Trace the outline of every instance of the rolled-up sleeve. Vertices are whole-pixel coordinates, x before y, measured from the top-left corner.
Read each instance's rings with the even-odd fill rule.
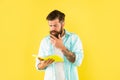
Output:
[[[77,37],[79,36],[75,34],[73,35],[72,36],[72,45],[71,43],[72,46],[71,51],[75,54],[76,58],[75,56],[75,63],[74,61],[73,65],[78,66],[80,66],[83,60],[84,55],[83,54],[83,50],[82,43],[79,37]]]
[[[42,40],[40,44],[39,50],[38,53],[39,58],[40,57],[44,57],[45,50],[44,47],[45,47],[44,43],[45,45],[44,40]],[[35,66],[37,70],[41,70],[41,71],[46,69],[47,68],[43,69],[39,69],[38,67],[38,63],[39,65],[40,61],[37,57],[36,59],[36,63]]]

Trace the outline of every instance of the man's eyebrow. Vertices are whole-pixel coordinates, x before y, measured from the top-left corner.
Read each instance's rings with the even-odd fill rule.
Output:
[[[57,24],[53,25],[48,25],[51,26],[56,26]]]

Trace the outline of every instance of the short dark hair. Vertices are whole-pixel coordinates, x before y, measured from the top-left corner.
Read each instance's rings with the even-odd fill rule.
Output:
[[[65,14],[60,11],[56,10],[52,10],[54,11],[50,12],[46,18],[46,20],[53,20],[57,18],[58,18],[61,23],[61,21],[64,22],[65,18]]]

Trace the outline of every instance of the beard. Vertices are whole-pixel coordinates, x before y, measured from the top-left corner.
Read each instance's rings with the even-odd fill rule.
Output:
[[[63,31],[62,28],[62,26],[60,30],[61,31],[56,31],[54,30],[50,31],[50,34],[56,37],[57,39],[59,34],[61,35]]]

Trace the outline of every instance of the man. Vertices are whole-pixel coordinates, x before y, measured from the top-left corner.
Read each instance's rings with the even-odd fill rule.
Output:
[[[45,70],[45,75],[44,80],[79,80],[78,77],[77,66],[78,66],[82,63],[83,55],[83,51],[81,42],[79,38],[76,34],[72,33],[69,32],[64,29],[64,24],[65,24],[64,20],[65,18],[65,14],[57,10],[53,10],[55,11],[50,12],[46,19],[48,20],[48,23],[50,27],[50,35],[49,35],[42,40],[40,46],[38,56],[43,57],[45,57],[51,55],[56,54],[60,56],[64,59],[64,62],[54,62],[54,60],[52,59],[44,60],[40,59],[36,59],[36,68],[39,70]]]

